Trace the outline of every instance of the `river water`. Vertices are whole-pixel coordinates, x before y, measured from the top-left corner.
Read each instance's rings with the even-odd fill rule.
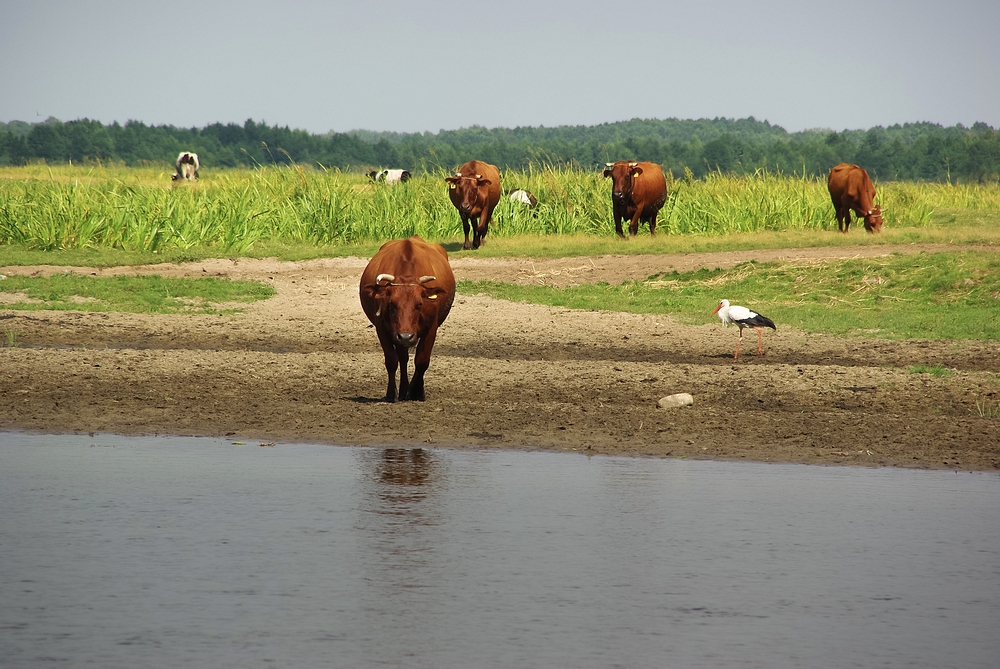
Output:
[[[601,457],[553,453],[241,444],[219,439],[0,434],[0,667],[203,667],[1000,667],[1000,478],[997,474]]]

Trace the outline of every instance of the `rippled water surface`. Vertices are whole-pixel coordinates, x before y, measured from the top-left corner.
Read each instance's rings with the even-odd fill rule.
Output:
[[[271,448],[213,439],[0,435],[0,666],[199,667],[997,667],[1000,656],[1000,477],[991,474],[633,459],[542,453],[386,449],[277,444]]]

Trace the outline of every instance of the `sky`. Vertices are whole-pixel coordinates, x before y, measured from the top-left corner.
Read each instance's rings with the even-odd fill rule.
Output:
[[[248,118],[316,133],[357,129],[405,132],[433,132],[477,125],[491,127],[590,125],[639,118],[757,118],[793,131],[816,128],[840,130],[925,121],[950,126],[981,121],[1000,128],[1000,0],[822,2],[774,0],[659,2],[647,0],[464,2],[429,0],[233,2],[148,2],[144,0],[0,0],[0,121],[41,121],[48,117],[200,127],[216,122],[241,124]]]

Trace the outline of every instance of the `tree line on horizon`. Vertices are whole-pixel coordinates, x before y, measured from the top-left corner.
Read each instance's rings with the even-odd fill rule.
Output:
[[[400,133],[359,130],[341,133],[316,134],[248,119],[243,125],[215,123],[201,128],[181,128],[169,125],[151,126],[139,121],[105,124],[87,118],[66,122],[51,118],[39,123],[0,122],[0,165],[21,165],[42,160],[49,164],[98,162],[139,166],[165,163],[172,168],[179,151],[195,151],[208,169],[295,164],[360,172],[376,167],[405,168],[415,172],[448,171],[473,158],[492,163],[503,169],[572,165],[581,169],[598,169],[608,162],[625,159],[657,162],[677,176],[688,173],[699,179],[709,173],[748,174],[759,170],[822,177],[839,162],[856,163],[867,169],[874,179],[974,183],[996,183],[1000,177],[1000,132],[985,123],[947,127],[930,123],[913,123],[849,131],[813,130],[789,133],[779,126],[750,117],[745,119],[641,119],[590,126],[487,128],[478,126],[435,133]]]

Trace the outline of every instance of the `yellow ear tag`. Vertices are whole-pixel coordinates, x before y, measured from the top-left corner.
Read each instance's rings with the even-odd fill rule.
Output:
[[[452,190],[456,188],[456,185],[454,184],[449,184],[450,189],[452,189]]]
[[[436,300],[438,296],[436,295],[438,294],[435,294],[428,296],[428,299],[432,300]]]

